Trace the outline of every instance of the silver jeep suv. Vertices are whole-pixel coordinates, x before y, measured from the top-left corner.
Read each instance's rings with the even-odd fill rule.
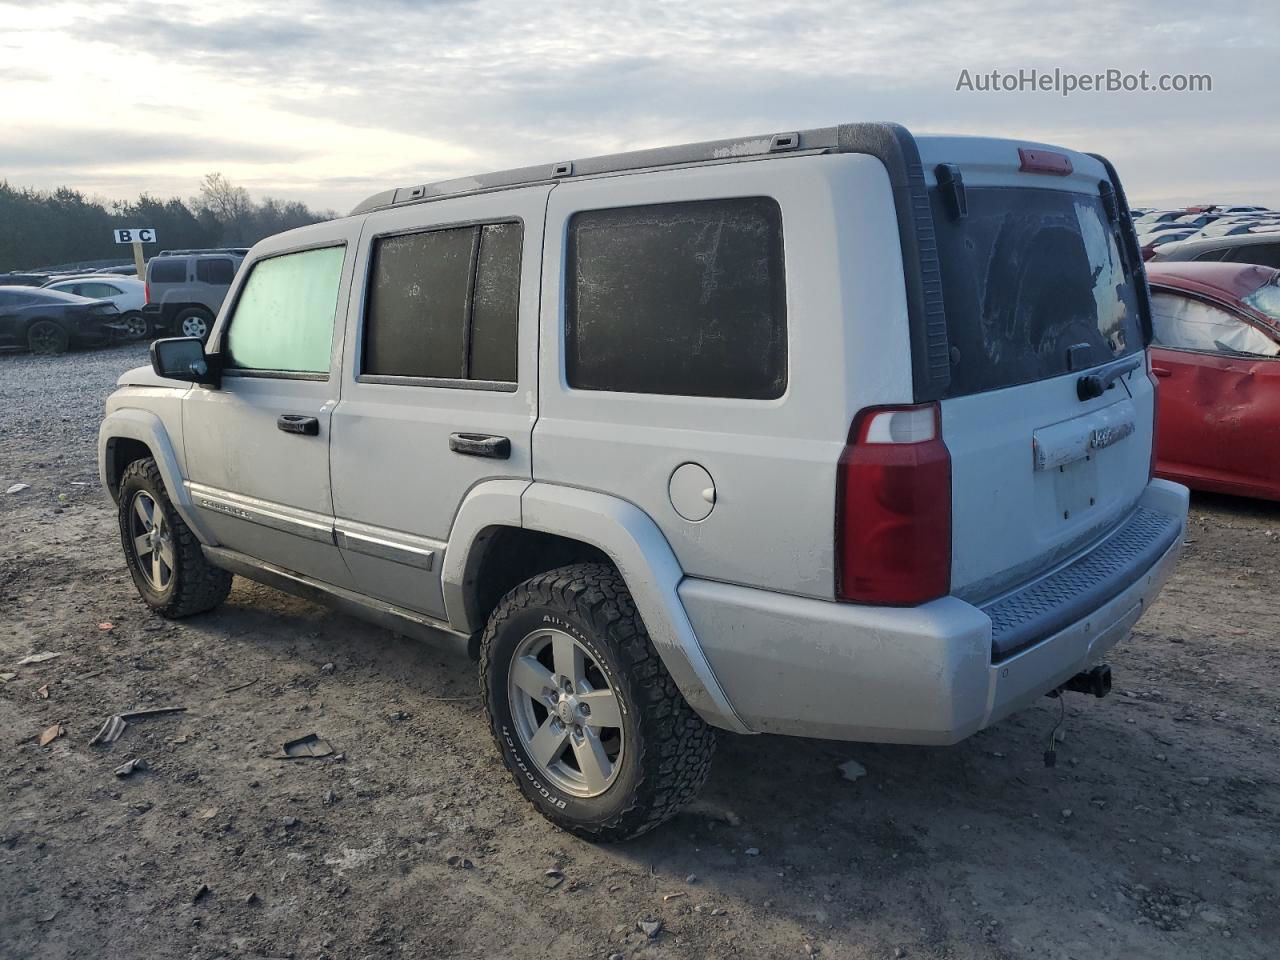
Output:
[[[1154,599],[1173,567],[1185,530],[1186,488],[1151,478],[1155,389],[1145,353],[1152,326],[1143,266],[1120,183],[1105,159],[1038,144],[975,138],[918,138],[892,124],[855,124],[591,159],[385,191],[338,219],[259,242],[237,275],[206,346],[192,337],[155,342],[151,366],[124,374],[100,431],[101,480],[118,505],[123,550],[141,597],[163,616],[182,617],[215,608],[237,574],[326,601],[398,632],[457,640],[475,658],[496,744],[521,791],[553,822],[591,840],[630,838],[669,818],[705,781],[717,730],[949,745],[1051,692],[1108,689],[1105,657]]]

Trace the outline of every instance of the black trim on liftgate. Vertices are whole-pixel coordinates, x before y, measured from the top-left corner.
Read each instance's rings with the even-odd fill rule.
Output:
[[[943,302],[941,275],[928,192],[916,140],[906,128],[893,122],[866,122],[795,132],[673,146],[497,172],[463,179],[386,190],[367,199],[352,210],[352,216],[384,208],[529,185],[553,183],[565,179],[655,168],[795,154],[846,153],[864,154],[879,159],[889,175],[899,229],[912,350],[912,366],[915,402],[922,403],[944,398],[950,382],[950,347]]]

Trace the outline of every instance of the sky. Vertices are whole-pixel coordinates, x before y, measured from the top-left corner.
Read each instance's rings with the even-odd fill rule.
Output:
[[[1133,203],[1166,206],[1205,201],[1280,205],[1280,129],[1275,110],[1280,22],[1274,0],[1112,0],[1106,4],[1017,0],[692,0],[640,3],[576,0],[536,3],[501,0],[223,0],[216,4],[139,0],[0,2],[0,181],[44,189],[68,185],[100,198],[193,196],[204,173],[218,170],[259,198],[268,194],[345,212],[369,194],[394,186],[665,144],[801,129],[856,120],[896,120],[915,132],[1009,136],[1104,153],[1116,164]],[[1106,71],[1209,75],[1208,92],[985,92],[956,89],[962,77],[1030,69],[1088,74]]]

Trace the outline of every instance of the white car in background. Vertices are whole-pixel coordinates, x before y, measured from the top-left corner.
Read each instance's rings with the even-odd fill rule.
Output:
[[[98,300],[108,300],[116,306],[129,339],[142,339],[151,333],[150,324],[141,311],[146,299],[145,283],[134,278],[115,275],[85,275],[73,277],[61,277],[43,285],[44,289],[53,290]]]

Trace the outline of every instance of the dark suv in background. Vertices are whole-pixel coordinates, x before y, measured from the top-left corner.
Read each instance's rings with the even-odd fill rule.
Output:
[[[148,323],[148,335],[162,329],[176,334],[207,339],[215,318],[248,248],[225,248],[214,250],[191,250],[163,251],[147,263],[147,302],[142,311]]]

